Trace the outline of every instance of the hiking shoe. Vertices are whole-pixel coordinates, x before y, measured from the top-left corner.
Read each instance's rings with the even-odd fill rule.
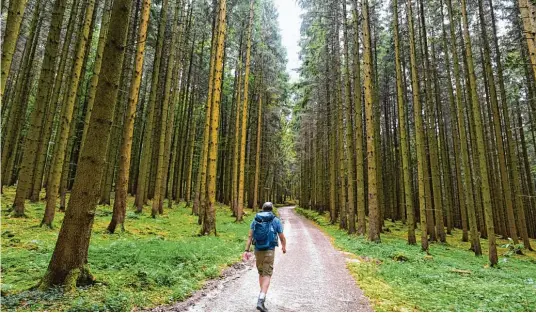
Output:
[[[265,307],[264,302],[265,304],[265,299],[258,299],[257,307],[257,311],[258,310],[262,312],[268,312],[268,309]]]

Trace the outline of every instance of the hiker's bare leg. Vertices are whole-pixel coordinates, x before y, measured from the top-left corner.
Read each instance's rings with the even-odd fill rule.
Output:
[[[261,290],[262,293],[266,294],[269,288],[271,277],[272,276],[259,276],[259,282]]]

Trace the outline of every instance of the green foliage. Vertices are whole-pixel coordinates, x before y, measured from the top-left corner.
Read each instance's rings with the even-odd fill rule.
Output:
[[[406,243],[405,224],[386,222],[386,226],[394,231],[382,234],[382,244],[371,243],[362,237],[351,236],[334,225],[330,225],[326,216],[307,210],[297,209],[297,212],[317,222],[324,231],[332,237],[336,246],[345,251],[355,254],[358,258],[349,260],[348,267],[365,293],[370,299],[375,310],[380,311],[536,311],[536,269],[535,265],[536,255],[532,253],[522,256],[514,255],[510,258],[501,260],[499,268],[488,268],[486,257],[476,257],[469,249],[469,244],[460,242],[461,234],[458,230],[447,238],[448,244],[432,244],[430,250],[431,256],[422,251],[418,245],[412,246]]]
[[[3,196],[2,221],[2,256],[1,271],[2,311],[20,310],[27,311],[118,311],[141,310],[184,299],[202,286],[205,280],[218,277],[224,267],[239,261],[250,223],[235,223],[228,208],[223,206],[218,209],[217,216],[218,237],[200,237],[196,216],[191,215],[191,210],[182,204],[175,206],[156,219],[151,218],[147,209],[144,214],[127,213],[126,231],[111,235],[105,231],[111,217],[111,206],[98,206],[92,235],[88,260],[91,271],[98,283],[90,287],[79,288],[73,293],[64,295],[60,289],[45,291],[31,290],[43,276],[53,251],[59,227],[53,230],[38,227],[43,212],[44,204],[27,203],[28,219],[9,218],[6,209],[14,190],[8,189]],[[57,212],[56,225],[60,225],[63,214]]]
[[[504,256],[508,256],[508,257],[516,254],[520,255],[524,255],[523,254],[522,250],[524,249],[524,245],[522,243],[516,244],[514,244],[513,240],[510,238],[508,238],[508,243],[501,246],[502,247],[507,249],[508,251],[503,254]]]

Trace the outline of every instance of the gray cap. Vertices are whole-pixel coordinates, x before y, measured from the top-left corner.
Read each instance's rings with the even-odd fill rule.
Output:
[[[262,210],[265,211],[269,211],[273,210],[273,204],[270,202],[265,202],[262,207]]]

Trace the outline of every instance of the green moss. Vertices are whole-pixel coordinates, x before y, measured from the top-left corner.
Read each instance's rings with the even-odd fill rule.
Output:
[[[399,222],[393,223],[386,221],[386,226],[392,231],[381,235],[382,244],[369,243],[364,237],[351,236],[334,225],[329,225],[328,217],[309,210],[297,209],[299,213],[318,223],[321,229],[331,236],[335,245],[342,250],[358,256],[347,265],[359,285],[370,299],[375,310],[380,311],[536,311],[536,253],[524,250],[525,256],[508,254],[508,249],[503,246],[506,240],[498,240],[500,259],[498,268],[490,268],[486,256],[476,258],[469,248],[469,244],[461,242],[461,232],[457,229],[447,239],[448,244],[433,243],[430,248],[430,256],[421,251],[420,247],[407,245],[406,238],[406,226]],[[487,241],[483,240],[482,246],[487,247]]]
[[[191,209],[185,208],[184,203],[165,210],[165,214],[154,219],[150,218],[150,204],[142,214],[127,213],[125,227],[127,231],[110,234],[105,230],[111,218],[112,206],[98,206],[88,256],[89,270],[97,282],[90,286],[76,288],[73,292],[65,293],[59,288],[42,291],[34,288],[44,276],[54,248],[59,228],[51,229],[39,227],[44,210],[44,203],[26,203],[26,219],[8,217],[7,208],[12,202],[15,190],[7,187],[2,198],[2,223],[1,302],[3,311],[118,311],[141,310],[184,299],[203,286],[206,280],[219,276],[223,268],[239,261],[252,214],[247,215],[245,223],[235,223],[227,206],[218,206],[217,215],[218,237],[200,237],[196,216],[191,215]],[[61,225],[64,213],[56,212],[55,225]],[[128,208],[132,208],[133,199],[129,198]]]

